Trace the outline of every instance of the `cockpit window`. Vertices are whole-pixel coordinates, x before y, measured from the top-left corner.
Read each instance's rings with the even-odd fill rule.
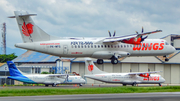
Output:
[[[165,42],[165,45],[169,45],[169,43],[167,42]]]

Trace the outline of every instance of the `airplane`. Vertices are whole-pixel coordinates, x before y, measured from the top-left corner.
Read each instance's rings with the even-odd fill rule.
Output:
[[[147,38],[149,34],[157,33],[158,32],[162,32],[162,30],[158,30],[144,33],[144,31],[142,27],[142,32],[140,35],[137,31],[136,34],[134,34],[125,36],[115,37],[115,31],[114,33],[112,37],[111,38],[111,34],[109,31],[109,37],[92,38],[76,37],[55,37],[48,34],[38,27],[33,21],[31,17],[32,16],[36,16],[36,14],[29,14],[28,12],[24,11],[14,11],[15,16],[9,16],[9,18],[16,18],[19,29],[20,32],[24,43],[17,43],[16,42],[15,47],[34,51],[52,55],[62,57],[87,57],[96,58],[98,64],[103,64],[103,59],[110,59],[112,64],[117,64],[119,58],[131,56],[163,56],[165,57],[165,61],[168,61],[167,55],[172,53],[175,52],[175,48],[169,44],[166,40],[160,39],[145,39]]]
[[[67,74],[27,74],[20,71],[12,61],[7,61],[8,69],[9,67],[10,76],[6,77],[9,79],[11,79],[27,83],[34,84],[45,84],[46,88],[47,87],[50,85],[52,85],[54,87],[58,84],[79,84],[81,87],[83,83],[84,84],[85,84],[85,80],[80,76],[70,76]]]
[[[88,73],[88,75],[84,75],[84,77],[85,77],[96,80],[107,83],[118,83],[123,84],[123,86],[129,85],[136,86],[138,84],[159,84],[160,87],[161,85],[161,83],[165,82],[165,80],[161,75],[157,74],[151,74],[153,73],[157,73],[161,71],[144,72],[138,72],[122,73],[109,73],[102,71],[95,66],[93,62],[90,58],[86,58],[85,61],[85,67]]]

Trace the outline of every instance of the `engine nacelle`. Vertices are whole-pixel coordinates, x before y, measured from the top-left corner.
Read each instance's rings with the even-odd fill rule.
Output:
[[[144,74],[140,74],[139,76],[143,77],[147,77],[147,78],[151,75],[148,73]]]
[[[132,38],[128,40],[126,40],[126,39],[121,42],[129,44],[134,44],[138,45],[142,43],[141,42],[142,38],[140,37],[138,38]]]

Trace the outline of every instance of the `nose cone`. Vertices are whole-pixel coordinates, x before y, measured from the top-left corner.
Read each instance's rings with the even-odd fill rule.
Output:
[[[165,80],[162,76],[161,81],[162,83],[166,81]]]
[[[167,54],[171,54],[175,52],[177,50],[172,46],[170,45],[168,46],[166,52],[167,50]]]
[[[173,46],[172,46],[171,49],[173,54],[176,50]]]
[[[83,78],[81,81],[84,85],[86,82]]]

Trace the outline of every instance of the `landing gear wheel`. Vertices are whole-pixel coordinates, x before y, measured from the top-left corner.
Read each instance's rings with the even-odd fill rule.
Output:
[[[45,87],[46,87],[50,86],[46,84]]]
[[[117,64],[118,63],[118,59],[111,59],[111,63],[113,64]]]
[[[136,83],[133,83],[132,86],[136,86]]]
[[[162,57],[164,57],[166,62],[169,61],[169,60],[166,55],[164,56]]]
[[[123,84],[123,86],[126,86],[126,84]]]
[[[97,64],[103,64],[103,62],[104,64],[103,59],[97,59]]]
[[[79,84],[79,86],[82,86],[82,84]]]
[[[52,87],[56,87],[56,84],[53,84]]]
[[[166,57],[165,61],[169,61],[168,57],[167,59]]]

